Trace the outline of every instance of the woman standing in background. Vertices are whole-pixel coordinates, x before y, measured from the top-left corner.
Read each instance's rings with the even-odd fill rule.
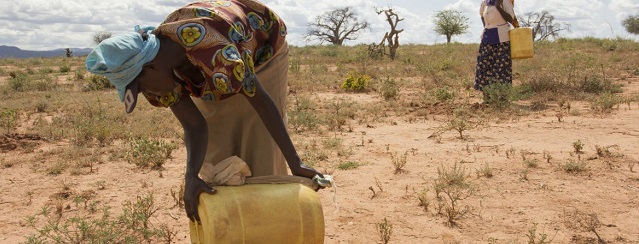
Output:
[[[516,28],[518,25],[515,20],[513,0],[483,0],[480,9],[480,14],[484,28],[478,55],[477,62],[474,86],[476,90],[482,91],[485,86],[495,83],[501,83],[512,84],[512,60],[510,56],[510,44],[509,33],[510,27],[509,23],[513,23]]]

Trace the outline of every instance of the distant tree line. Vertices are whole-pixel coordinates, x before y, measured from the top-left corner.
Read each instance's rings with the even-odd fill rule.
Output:
[[[344,7],[331,10],[314,17],[312,21],[306,24],[308,28],[305,37],[307,42],[314,40],[318,40],[320,44],[327,43],[339,46],[343,45],[345,41],[352,40],[356,40],[362,32],[369,29],[370,25],[367,21],[359,19],[356,13],[349,7]],[[547,40],[551,38],[557,38],[565,31],[569,31],[570,25],[555,21],[555,17],[547,11],[544,10],[539,12],[531,12],[524,14],[520,21],[522,27],[529,27],[533,29],[533,34],[536,41]],[[378,15],[384,13],[390,26],[390,30],[381,39],[380,44],[374,43],[369,46],[369,54],[372,56],[384,56],[388,55],[391,59],[395,58],[397,50],[399,46],[399,35],[403,30],[397,29],[397,22],[404,20],[391,8],[380,10],[375,10]],[[445,36],[447,44],[451,42],[453,36],[464,34],[468,32],[469,24],[469,18],[463,15],[460,11],[452,10],[441,10],[436,13],[434,17],[434,30],[437,34]],[[626,21],[630,24],[623,24],[639,28],[637,23],[638,19],[636,15],[635,17]]]
[[[315,17],[312,22],[307,23],[308,29],[305,37],[306,41],[319,40],[320,44],[327,43],[340,46],[347,40],[357,40],[361,32],[370,28],[370,24],[364,20],[360,20],[351,7],[332,9]],[[524,14],[520,21],[522,27],[532,27],[534,40],[539,41],[559,38],[561,33],[570,29],[570,24],[555,22],[555,16],[544,10],[537,12],[529,12]],[[369,54],[377,56],[387,55],[393,60],[396,56],[396,52],[399,46],[399,35],[404,30],[397,30],[397,23],[404,20],[391,8],[379,10],[375,10],[378,15],[384,13],[390,26],[390,30],[384,36],[379,44],[374,43],[369,46]],[[441,10],[434,15],[434,30],[437,34],[446,36],[446,42],[450,43],[453,36],[467,33],[469,27],[468,20],[460,11],[452,10]],[[630,33],[639,35],[639,15],[630,16],[623,20],[622,24],[626,29]],[[113,33],[106,31],[94,32],[92,37],[93,43],[97,45],[104,40],[111,37]],[[71,57],[72,51],[66,48],[66,56]]]

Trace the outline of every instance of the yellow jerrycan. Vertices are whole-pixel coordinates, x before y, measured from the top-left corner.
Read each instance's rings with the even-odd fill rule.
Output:
[[[533,44],[532,29],[527,27],[520,28],[516,28],[509,31],[510,42],[511,48],[511,59],[523,59],[532,58],[534,54],[533,48]]]
[[[216,186],[217,194],[201,194],[198,208],[201,225],[190,221],[190,229],[191,243],[195,244],[230,243],[273,243],[284,244],[288,243],[311,244],[320,244],[324,242],[324,221],[322,207],[317,193],[307,186],[297,183],[288,183],[284,184],[253,184],[238,186]]]

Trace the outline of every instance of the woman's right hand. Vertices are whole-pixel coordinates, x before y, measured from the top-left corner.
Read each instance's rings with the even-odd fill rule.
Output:
[[[199,197],[201,193],[215,194],[216,190],[207,184],[201,179],[197,176],[187,176],[185,179],[185,184],[184,197],[185,209],[187,216],[190,220],[194,222],[201,223],[201,221],[198,213]]]

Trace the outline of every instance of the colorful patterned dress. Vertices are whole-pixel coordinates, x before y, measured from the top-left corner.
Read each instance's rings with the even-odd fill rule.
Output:
[[[158,35],[168,37],[185,48],[187,57],[201,72],[205,82],[194,82],[188,77],[194,74],[183,74],[178,70],[174,70],[174,74],[178,81],[172,91],[159,94],[144,92],[143,94],[152,105],[160,107],[168,107],[176,103],[182,97],[187,95],[205,100],[216,101],[225,99],[240,92],[252,97],[255,91],[254,79],[250,78],[255,75],[255,67],[266,62],[285,44],[286,26],[276,14],[258,1],[250,0],[215,0],[191,3],[171,13],[155,32]]]
[[[176,87],[171,91],[156,94],[149,92],[142,93],[153,106],[169,107],[181,98],[194,97],[193,101],[206,121],[209,134],[204,164],[215,164],[231,156],[238,156],[248,164],[253,176],[278,175],[287,175],[287,166],[283,154],[259,116],[245,97],[233,95],[241,92],[249,96],[255,95],[255,83],[251,77],[256,76],[277,107],[280,117],[286,122],[286,101],[288,82],[288,45],[285,38],[287,31],[285,24],[275,13],[256,0],[218,0],[191,3],[171,13],[156,31],[157,35],[167,37],[185,47],[187,58],[197,69],[173,70]]]
[[[484,20],[485,27],[482,36],[481,42],[478,54],[474,86],[475,90],[482,90],[484,86],[494,83],[512,83],[512,60],[510,56],[510,41],[508,33],[510,29],[509,23],[503,18],[498,10],[495,6],[495,0],[483,0],[480,9],[480,13]],[[502,7],[507,13],[514,17],[514,11],[512,2],[508,0],[503,0]]]

